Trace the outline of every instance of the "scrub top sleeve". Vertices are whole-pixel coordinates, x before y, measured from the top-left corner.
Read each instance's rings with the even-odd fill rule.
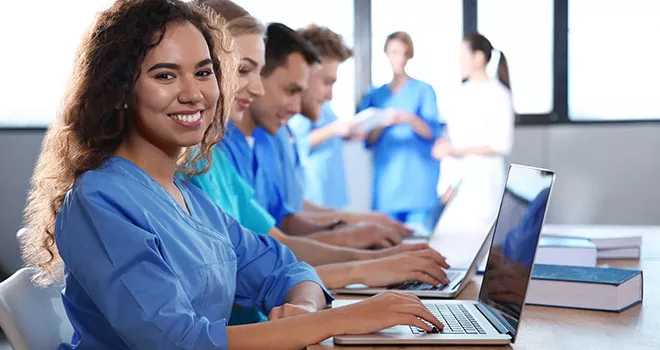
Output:
[[[228,221],[227,225],[230,237],[235,248],[238,262],[235,303],[245,307],[257,307],[265,314],[269,313],[272,308],[284,304],[286,293],[297,284],[307,281],[317,283],[322,289],[329,304],[333,299],[323,285],[319,277],[313,268],[306,263],[298,262],[291,250],[270,236],[256,234],[243,228],[230,217],[226,217]]]
[[[196,314],[177,276],[165,262],[159,252],[160,241],[157,236],[136,226],[125,216],[123,211],[112,198],[114,194],[97,191],[82,193],[82,189],[76,189],[67,200],[66,222],[58,221],[58,248],[68,270],[77,280],[109,323],[130,349],[177,349],[181,347],[201,349],[227,349],[226,323],[224,319],[212,322],[208,319]],[[69,236],[62,240],[64,234]]]
[[[259,234],[266,234],[276,225],[276,220],[258,203],[254,197],[254,190],[236,173],[233,182],[234,185],[235,193],[237,197],[239,217],[241,218],[241,225]]]
[[[362,111],[372,106],[371,97],[372,94],[374,90],[372,89],[363,97],[359,107],[358,111]]]
[[[421,99],[418,114],[427,124],[431,130],[432,135],[432,139],[439,138],[442,126],[440,122],[437,101],[436,95],[433,88],[429,85],[425,85],[421,92]]]

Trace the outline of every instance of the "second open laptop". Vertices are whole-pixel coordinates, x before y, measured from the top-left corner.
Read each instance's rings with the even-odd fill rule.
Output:
[[[554,172],[541,169],[512,165],[509,170],[506,186],[493,232],[486,268],[480,290],[478,300],[424,300],[424,306],[445,325],[442,331],[427,332],[414,326],[395,326],[372,334],[335,336],[334,340],[336,344],[389,345],[454,344],[506,344],[515,342],[518,333],[526,295],[535,255],[547,208],[554,177]],[[526,192],[524,210],[512,210],[507,204],[513,196],[520,197],[520,188]],[[359,300],[334,300],[333,308],[357,302]]]
[[[437,286],[432,285],[415,281],[410,281],[388,287],[378,288],[370,288],[361,284],[350,285],[344,288],[332,290],[333,293],[342,294],[373,295],[388,290],[396,290],[405,291],[420,297],[445,298],[455,298],[469,284],[476,273],[479,265],[483,260],[488,250],[493,233],[493,228],[485,236],[481,235],[476,235],[476,240],[472,237],[467,237],[459,235],[435,235],[431,244],[432,247],[442,248],[443,255],[445,251],[452,256],[447,257],[449,262],[454,261],[456,267],[445,270],[450,283],[446,285],[441,284]],[[475,252],[475,243],[481,238],[481,243]],[[467,260],[468,256],[472,256],[471,260]],[[452,259],[453,255],[457,259]],[[464,264],[469,261],[468,265]]]

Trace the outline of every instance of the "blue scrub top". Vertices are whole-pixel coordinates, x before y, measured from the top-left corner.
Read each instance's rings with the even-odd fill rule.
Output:
[[[261,128],[257,128],[253,133],[254,141],[254,147],[249,146],[246,138],[236,126],[230,122],[228,126],[227,134],[218,146],[223,150],[241,177],[251,185],[254,191],[257,202],[275,219],[278,227],[285,216],[296,213],[302,209],[302,204],[295,206],[287,202],[287,193],[274,184],[282,182],[281,177],[283,176],[282,147],[274,138]]]
[[[366,145],[374,152],[374,179],[372,205],[374,210],[386,212],[405,212],[417,210],[430,210],[438,199],[436,188],[439,172],[439,162],[431,157],[431,150],[435,140],[440,134],[440,125],[435,93],[431,85],[415,79],[409,79],[394,95],[387,84],[372,90],[363,99],[360,111],[370,107],[383,108],[394,108],[407,111],[421,117],[429,126],[434,137],[426,139],[416,134],[409,124],[394,125],[385,129],[379,139],[372,145]]]
[[[58,250],[63,260],[66,286],[63,295],[64,308],[75,330],[71,344],[62,344],[58,349],[227,349],[227,321],[234,303],[246,307],[256,307],[266,314],[272,308],[282,304],[287,293],[292,287],[304,281],[321,283],[316,273],[309,265],[298,262],[291,251],[270,237],[256,234],[243,228],[233,219],[225,214],[198,188],[179,179],[174,180],[182,195],[191,214],[186,213],[161,185],[133,163],[118,157],[110,157],[98,168],[82,175],[68,194],[56,217],[55,236]]]
[[[269,168],[278,169],[272,162],[278,162],[280,166],[278,176],[271,176],[273,191],[282,194],[283,203],[280,204],[286,208],[286,212],[292,214],[303,210],[304,202],[303,190],[304,174],[301,158],[297,150],[297,141],[293,133],[286,125],[279,128],[276,134],[272,135],[261,128],[257,128],[254,133],[255,141],[255,152],[261,155],[263,159],[267,159]]]
[[[339,209],[345,207],[348,203],[347,187],[343,154],[343,137],[334,137],[312,148],[309,144],[309,134],[314,130],[325,127],[338,119],[334,113],[328,101],[322,107],[319,120],[314,122],[300,114],[293,117],[288,124],[296,138],[296,142],[304,172],[304,198],[320,205]]]

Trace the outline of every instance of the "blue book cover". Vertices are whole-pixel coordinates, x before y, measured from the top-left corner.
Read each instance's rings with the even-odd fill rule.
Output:
[[[639,270],[634,270],[611,268],[585,267],[575,266],[548,265],[540,264],[535,264],[532,273],[532,279],[543,280],[551,280],[571,282],[591,283],[613,285],[617,286],[623,283],[641,273]]]

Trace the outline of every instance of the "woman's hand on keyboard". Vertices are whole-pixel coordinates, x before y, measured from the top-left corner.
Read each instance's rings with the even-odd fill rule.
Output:
[[[387,286],[400,283],[407,281],[417,281],[430,284],[436,286],[440,284],[448,284],[447,276],[443,269],[450,268],[443,256],[431,248],[400,253],[389,257],[356,262],[354,272],[357,275],[354,280],[371,287],[378,287]]]
[[[329,310],[338,315],[336,324],[332,324],[333,334],[367,334],[394,326],[399,325],[414,326],[432,332],[433,328],[423,321],[425,320],[440,330],[445,326],[435,317],[428,310],[416,296],[399,292],[387,291],[357,303]]]

